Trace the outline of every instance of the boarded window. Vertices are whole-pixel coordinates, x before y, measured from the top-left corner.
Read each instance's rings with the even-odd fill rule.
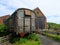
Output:
[[[25,10],[25,15],[31,15],[30,10]]]

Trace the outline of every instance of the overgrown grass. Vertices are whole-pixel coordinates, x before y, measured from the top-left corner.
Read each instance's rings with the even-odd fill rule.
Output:
[[[60,35],[52,34],[47,34],[46,32],[42,32],[41,34],[46,36],[50,38],[60,42]]]
[[[32,33],[34,34],[31,34],[23,38],[19,38],[21,39],[13,44],[15,45],[41,45],[41,41],[39,37],[37,36],[35,35],[37,34]]]
[[[1,36],[0,38],[0,43],[1,41]]]

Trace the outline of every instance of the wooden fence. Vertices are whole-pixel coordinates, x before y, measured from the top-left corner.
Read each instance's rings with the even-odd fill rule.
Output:
[[[48,34],[55,34],[60,35],[60,32],[58,31],[52,30],[54,29],[48,29],[50,30],[46,29],[41,29],[37,31],[40,32],[46,32]]]

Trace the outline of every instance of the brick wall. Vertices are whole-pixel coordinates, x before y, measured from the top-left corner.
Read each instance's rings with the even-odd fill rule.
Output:
[[[7,19],[11,16],[8,15],[0,17],[0,24],[3,24],[5,22],[3,21]]]
[[[43,21],[44,29],[46,29],[46,18],[44,14],[43,14],[39,8],[35,8],[37,9],[34,9],[34,13],[35,12],[37,17],[43,17],[45,19]]]

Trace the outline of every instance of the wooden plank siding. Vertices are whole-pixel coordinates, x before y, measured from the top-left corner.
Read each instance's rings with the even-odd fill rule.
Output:
[[[43,28],[38,28],[38,29],[46,29],[46,18],[45,15],[41,11],[39,8],[34,9],[34,11],[36,13],[36,20],[37,20],[37,22],[39,22],[40,24],[42,24],[41,22],[43,21],[43,24],[44,26],[41,26],[41,25],[36,25],[38,27],[40,26],[40,27],[43,27]],[[41,18],[41,19],[37,19],[38,17]],[[39,22],[39,20],[42,20],[42,21]],[[42,20],[42,18],[45,18]],[[38,23],[37,24],[38,24]]]

